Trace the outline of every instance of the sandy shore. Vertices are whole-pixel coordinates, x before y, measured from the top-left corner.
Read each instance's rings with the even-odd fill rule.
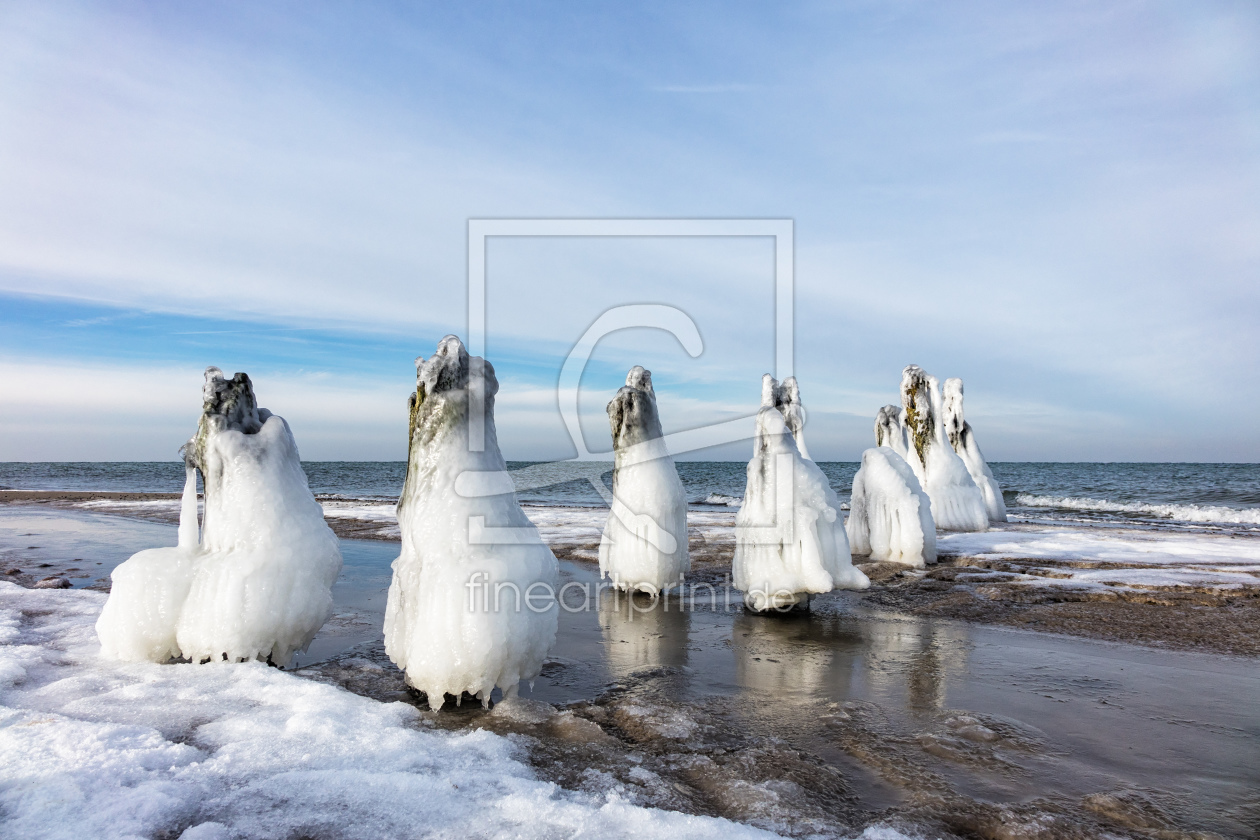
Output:
[[[1134,533],[1077,527],[1044,528],[1012,524],[981,535],[944,535],[940,563],[921,572],[892,564],[857,563],[874,582],[863,598],[869,605],[910,615],[930,616],[1150,646],[1260,657],[1260,539],[1170,533]],[[178,494],[0,490],[0,504],[45,506],[110,514],[172,524],[178,522]],[[597,562],[600,533],[608,512],[601,508],[525,506],[525,510],[559,558],[590,564]],[[728,579],[734,546],[734,508],[718,508],[689,513],[689,541],[693,564],[690,582],[715,583]],[[398,540],[392,502],[320,497],[329,526],[342,538]],[[14,559],[0,557],[0,577],[29,586],[44,578],[80,571],[87,557],[12,573]],[[107,580],[93,586],[107,589]]]
[[[417,709],[423,726],[455,732],[487,730],[507,737],[538,776],[563,788],[687,814],[720,816],[794,836],[851,837],[868,825],[899,826],[910,836],[953,838],[1201,838],[1205,817],[1179,797],[1136,782],[1121,782],[1090,763],[1091,749],[1062,740],[1070,732],[1092,745],[1110,738],[1108,726],[1147,726],[1154,768],[1185,745],[1160,743],[1159,726],[1199,714],[1186,698],[1154,689],[1168,660],[1201,669],[1208,658],[1123,646],[1101,658],[1061,634],[1209,653],[1257,655],[1260,586],[1239,584],[1251,575],[1244,544],[1209,539],[1177,548],[1177,538],[1094,532],[1072,557],[1046,557],[1074,533],[1013,525],[981,535],[946,535],[941,544],[966,547],[926,570],[858,562],[874,582],[868,592],[820,595],[811,615],[764,618],[712,611],[622,614],[600,607],[552,653],[541,679],[566,697],[506,703],[487,711],[469,700],[434,714],[388,659],[379,636],[292,672],[381,701],[400,701]],[[178,498],[168,494],[7,493],[0,503],[107,514],[95,527],[141,527],[131,519],[175,523]],[[525,507],[570,573],[592,578],[605,509]],[[692,582],[722,583],[731,572],[734,509],[696,510],[691,518]],[[92,552],[15,566],[27,545],[10,541],[0,558],[0,577],[28,587],[48,578],[96,576],[92,589],[109,590]],[[391,503],[323,499],[330,524],[343,536],[389,540]],[[1244,826],[1254,815],[1245,808],[1206,825]],[[1245,753],[1247,746],[1224,736],[1210,751],[1216,764],[1228,748]],[[1011,633],[980,624],[1015,627],[1039,633]],[[1122,681],[1153,670],[1161,673],[1133,684]],[[1012,698],[1005,709],[993,698],[1002,691]],[[387,555],[388,545],[360,544]]]

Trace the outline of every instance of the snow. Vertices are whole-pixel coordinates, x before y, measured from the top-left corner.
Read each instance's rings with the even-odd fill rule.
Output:
[[[635,807],[615,793],[600,796],[567,792],[535,778],[509,740],[483,730],[459,733],[434,732],[418,710],[403,703],[381,703],[254,662],[229,665],[126,663],[101,658],[92,627],[105,597],[92,591],[39,591],[0,582],[0,806],[7,836],[71,840],[87,837],[181,837],[185,840],[291,837],[378,838],[441,836],[546,838],[671,836],[720,840],[774,836],[764,831],[724,820]],[[874,827],[865,837],[901,837]]]
[[[745,604],[754,611],[787,608],[799,602],[802,594],[826,592],[836,588],[865,589],[870,585],[865,575],[853,566],[838,499],[817,464],[801,456],[783,415],[775,403],[777,385],[769,375],[763,381],[763,405],[757,416],[754,454],[747,467],[747,485],[743,504],[736,517],[736,545],[733,562],[734,585],[745,593]]]
[[[686,517],[687,499],[673,461],[664,443],[650,372],[637,365],[628,372],[626,383],[607,406],[614,446],[613,501],[600,544],[599,561],[601,576],[611,578],[618,588],[656,593],[681,584],[684,575],[690,568]]]
[[[806,413],[800,397],[799,387],[795,377],[791,376],[784,380],[779,391],[780,401],[779,407],[785,419],[786,424],[794,439],[801,457],[812,460],[804,441],[803,431],[806,420]]]
[[[990,522],[1008,521],[1002,492],[980,450],[971,426],[965,421],[963,403],[963,381],[957,377],[945,380],[943,387],[943,405],[944,423],[951,446],[965,464],[970,475],[982,493]]]
[[[176,656],[198,661],[269,659],[283,666],[297,650],[304,650],[332,611],[331,587],[342,567],[340,548],[308,486],[294,439],[284,419],[256,406],[251,383],[244,373],[226,381],[218,368],[206,370],[204,406],[197,433],[185,448],[187,476],[181,507],[178,546],[141,551],[112,571],[112,590],[97,627],[104,655],[124,660],[161,662]],[[197,521],[196,471],[201,473],[205,487],[205,508],[200,530]]]
[[[558,609],[555,600],[530,599],[531,594],[555,593],[557,561],[518,503],[498,445],[494,421],[494,398],[499,387],[491,365],[478,357],[470,357],[458,338],[446,335],[432,358],[417,360],[417,391],[413,394],[408,469],[397,512],[402,541],[401,554],[394,563],[384,625],[385,648],[393,662],[405,671],[407,683],[425,693],[432,708],[441,708],[446,693],[459,697],[466,692],[487,702],[495,686],[510,697],[523,679],[535,678],[555,640]],[[469,429],[480,427],[482,441],[475,440]]]
[[[1026,582],[1041,585],[1098,584],[1115,583],[1126,586],[1147,587],[1205,586],[1230,588],[1260,586],[1260,539],[1209,534],[1183,534],[1168,532],[1062,526],[1009,526],[982,533],[941,534],[938,538],[938,554],[988,560],[1018,561],[1035,570],[1039,561],[1048,562],[1054,576],[1032,575]]]
[[[854,481],[846,530],[854,553],[868,554],[873,561],[890,561],[920,568],[936,561],[936,533],[928,498],[907,462],[890,447],[881,446],[865,450]]]
[[[938,536],[938,553],[974,557],[1012,557],[1128,564],[1227,565],[1260,566],[1260,539],[1201,534],[1062,526],[1023,526],[1016,528],[995,529],[986,533],[944,534]]]
[[[901,386],[902,408],[898,416],[899,435],[891,426],[891,418],[886,416],[887,408],[882,409],[876,421],[877,443],[891,432],[892,439],[885,442],[907,461],[930,498],[933,518],[938,528],[955,531],[982,531],[987,528],[989,517],[983,496],[962,460],[950,445],[942,420],[941,396],[936,379],[917,366],[911,365],[904,368]]]

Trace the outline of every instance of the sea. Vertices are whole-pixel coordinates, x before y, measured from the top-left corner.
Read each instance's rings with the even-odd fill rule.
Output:
[[[989,465],[1003,490],[1009,515],[1017,521],[1093,524],[1127,527],[1250,532],[1260,532],[1260,464],[1162,463],[1066,463],[996,462]],[[162,462],[0,462],[0,489],[19,490],[180,493],[185,482],[182,461]],[[563,506],[600,506],[605,503],[594,481],[611,488],[612,462],[511,462],[507,466],[517,481],[518,498],[526,505]],[[406,462],[303,462],[312,491],[320,497],[370,501],[396,500],[405,478]],[[740,506],[745,486],[744,462],[677,462],[678,471],[693,509]],[[847,503],[857,462],[819,462],[842,503]]]

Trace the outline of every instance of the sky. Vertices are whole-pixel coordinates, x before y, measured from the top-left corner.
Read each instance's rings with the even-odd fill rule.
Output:
[[[1260,461],[1260,7],[1252,2],[964,2],[511,4],[507,3],[2,3],[0,7],[0,460],[170,460],[196,427],[204,367],[250,373],[261,404],[287,418],[306,460],[402,460],[416,356],[431,355],[443,334],[468,335],[469,219],[791,219],[794,371],[808,412],[807,439],[815,460],[856,460],[873,441],[875,411],[895,401],[905,364],[965,380],[967,416],[989,461]],[[580,338],[610,307],[658,303],[684,312],[703,341],[698,355],[660,328],[625,329],[600,338],[577,387],[584,450],[599,456],[612,448],[603,408],[634,363],[651,368],[667,433],[753,416],[763,373],[775,371],[775,240],[764,236],[597,237],[491,237],[486,244],[486,354],[498,373],[498,436],[508,459],[565,459],[579,452],[562,422],[560,369]],[[678,457],[745,459],[751,444],[737,441]]]

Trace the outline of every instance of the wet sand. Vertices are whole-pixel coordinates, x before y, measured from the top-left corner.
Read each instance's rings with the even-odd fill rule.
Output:
[[[472,698],[447,698],[442,712],[428,712],[427,698],[408,688],[376,638],[296,672],[376,699],[412,703],[437,727],[458,730],[479,726],[513,738],[539,774],[569,789],[618,794],[640,804],[739,820],[793,836],[845,836],[871,824],[893,824],[914,835],[997,838],[1248,836],[1260,826],[1260,799],[1253,781],[1260,752],[1260,712],[1248,699],[1260,686],[1260,670],[1252,660],[1144,649],[872,610],[853,592],[815,597],[810,613],[768,618],[744,614],[737,597],[693,611],[677,599],[657,604],[604,592],[594,609],[562,613],[558,642],[533,689],[487,712]],[[564,562],[563,582],[595,586],[597,578],[585,565]]]

